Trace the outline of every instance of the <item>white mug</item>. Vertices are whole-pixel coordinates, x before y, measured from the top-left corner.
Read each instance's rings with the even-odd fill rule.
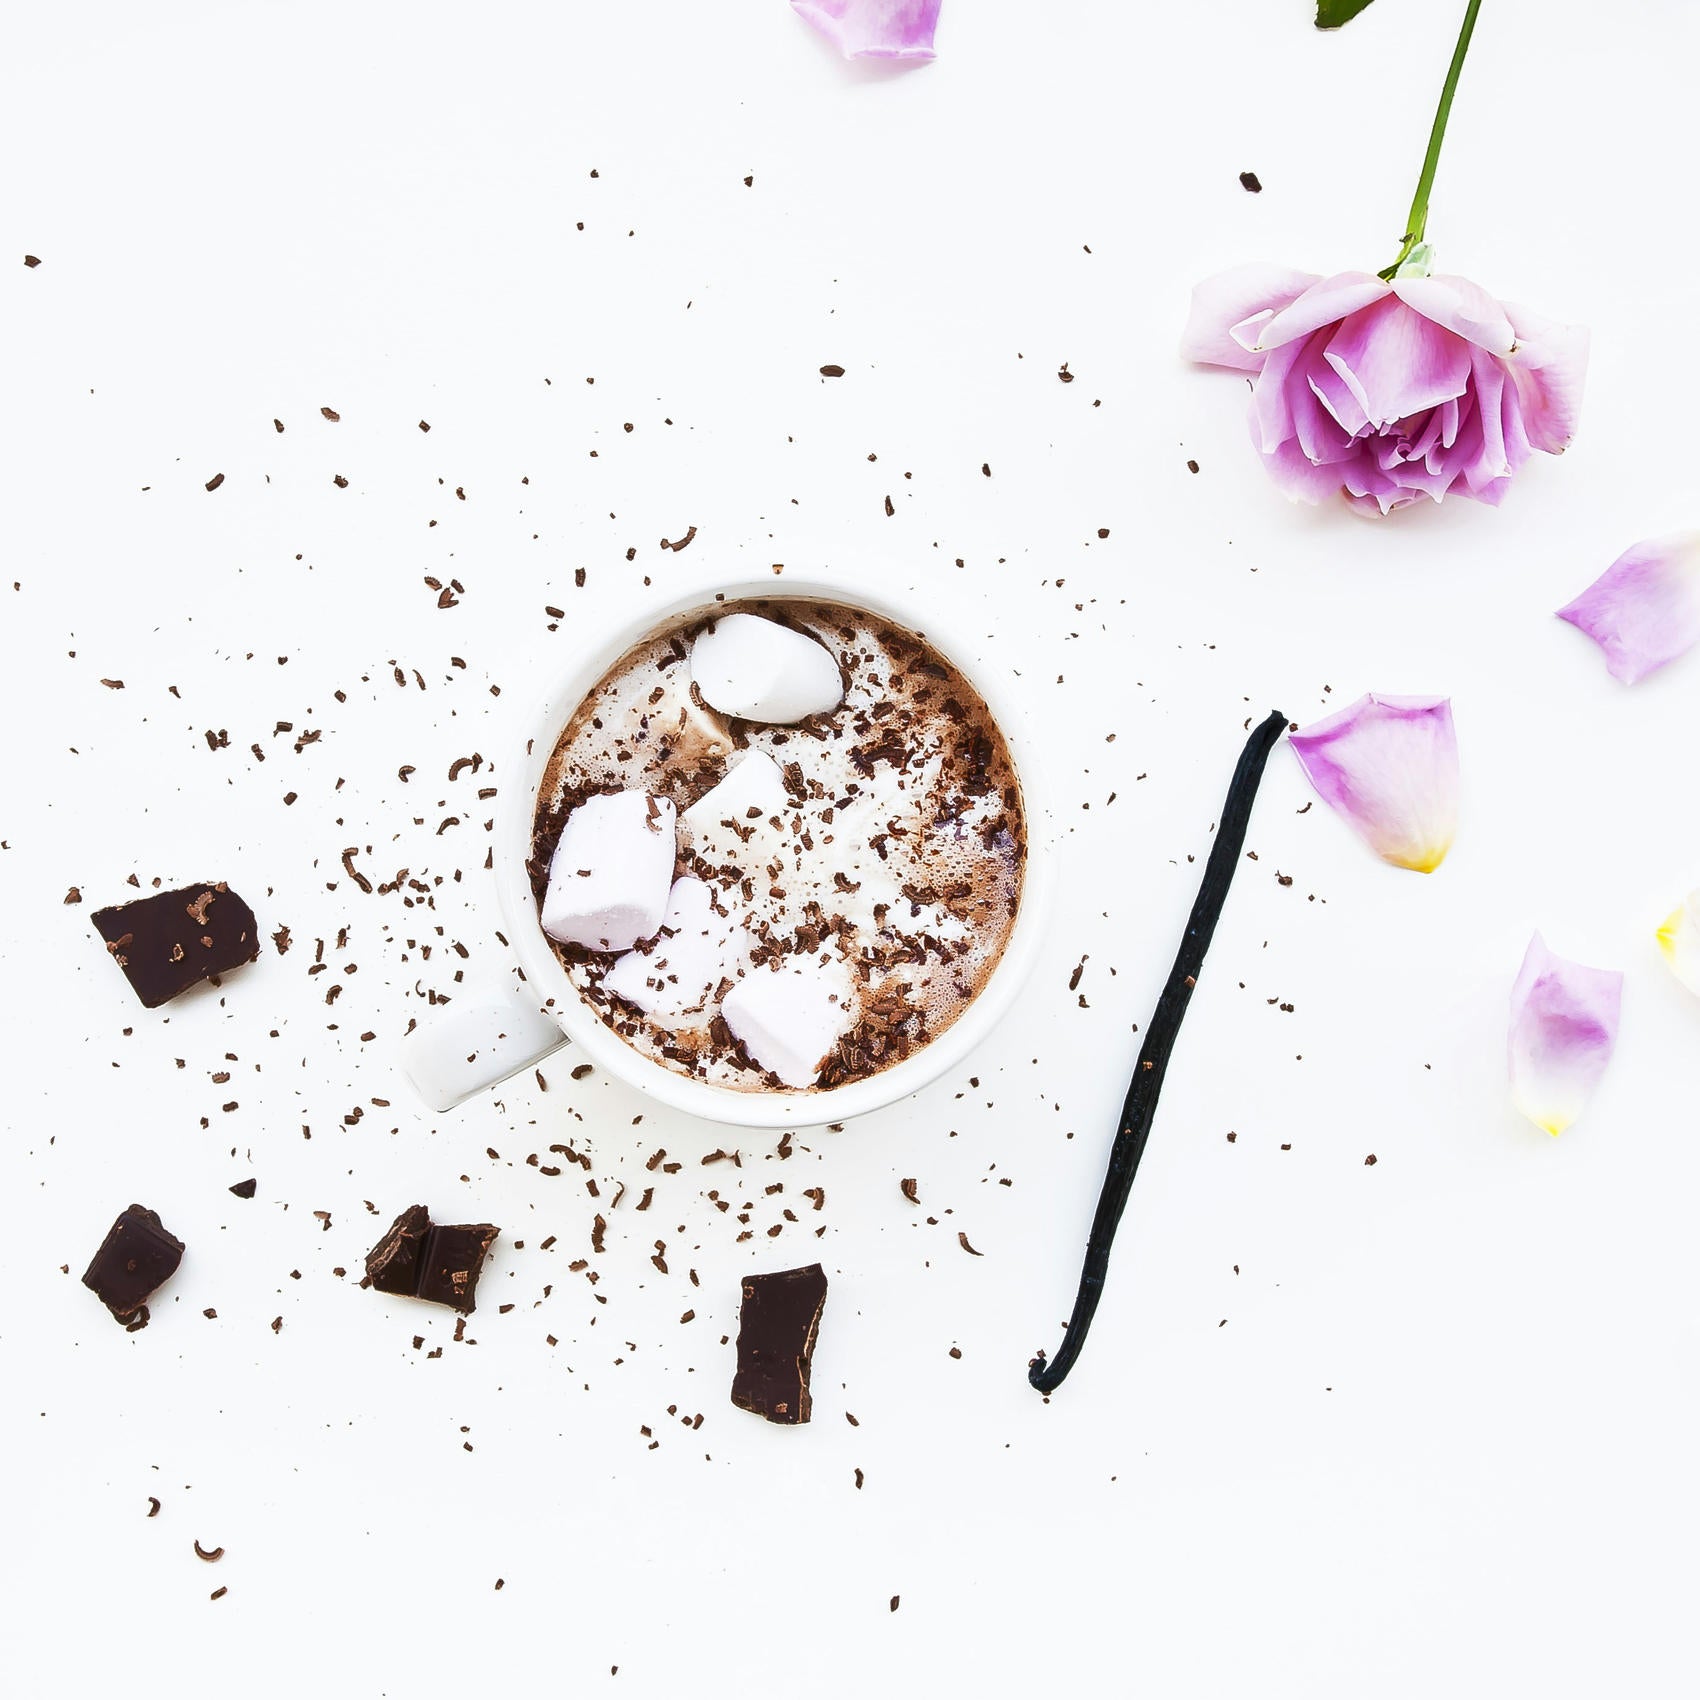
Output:
[[[888,594],[787,577],[701,588],[643,616],[582,651],[531,717],[526,745],[506,767],[492,859],[504,929],[522,972],[504,992],[484,998],[466,997],[416,1031],[404,1044],[405,1070],[428,1107],[441,1112],[535,1064],[570,1040],[593,1063],[659,1102],[714,1122],[767,1129],[835,1123],[879,1109],[918,1090],[962,1062],[1008,1009],[1039,953],[1051,875],[1051,820],[1040,795],[1041,768],[1008,681],[981,658],[970,659],[940,638],[922,610]],[[799,1091],[741,1090],[678,1074],[623,1042],[583,998],[544,935],[528,872],[539,789],[555,744],[574,712],[612,665],[637,644],[692,615],[710,615],[719,603],[752,600],[825,600],[866,609],[925,639],[981,692],[1008,744],[1022,796],[1026,833],[1024,873],[1016,918],[1003,952],[986,983],[949,1028],[892,1066],[833,1088]]]

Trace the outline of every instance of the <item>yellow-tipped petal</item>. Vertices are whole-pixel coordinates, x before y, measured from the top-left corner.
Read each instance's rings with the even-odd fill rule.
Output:
[[[1615,971],[1594,968],[1554,955],[1537,933],[1533,938],[1512,991],[1509,1066],[1513,1103],[1529,1120],[1555,1138],[1573,1124],[1584,1111],[1614,1049],[1619,1019],[1622,975]]]
[[[1668,961],[1675,961],[1678,934],[1685,911],[1680,906],[1668,915],[1657,930],[1656,937],[1662,953]]]
[[[1459,767],[1456,735],[1447,698],[1386,696],[1371,693],[1316,724],[1293,733],[1288,742],[1315,790],[1387,864],[1429,874],[1443,862],[1455,838],[1459,804]]]
[[[1693,892],[1665,918],[1655,934],[1661,952],[1672,973],[1686,989],[1700,996],[1700,890]]]

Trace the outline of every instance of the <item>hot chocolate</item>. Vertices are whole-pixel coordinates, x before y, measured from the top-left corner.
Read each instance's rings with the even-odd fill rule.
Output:
[[[684,616],[621,656],[579,706],[558,741],[539,789],[529,869],[543,927],[575,985],[607,1026],[633,1047],[678,1073],[741,1090],[834,1088],[892,1065],[948,1028],[987,983],[1011,932],[1020,900],[1026,840],[1021,792],[1007,746],[986,704],[961,673],[921,638],[868,611],[832,602],[779,599],[722,604]]]

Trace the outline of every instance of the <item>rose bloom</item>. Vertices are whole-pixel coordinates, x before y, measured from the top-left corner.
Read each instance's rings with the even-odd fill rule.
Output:
[[[1471,281],[1455,276],[1397,276],[1391,281],[1357,271],[1324,278],[1270,265],[1252,265],[1218,275],[1197,285],[1181,352],[1190,360],[1253,372],[1250,430],[1272,476],[1291,498],[1317,502],[1337,492],[1359,509],[1378,514],[1453,492],[1496,505],[1532,449],[1561,454],[1574,434],[1588,354],[1587,330],[1552,323],[1516,306],[1502,305]]]

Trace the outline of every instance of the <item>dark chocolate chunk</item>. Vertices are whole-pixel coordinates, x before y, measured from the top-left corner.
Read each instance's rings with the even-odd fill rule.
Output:
[[[254,914],[247,904],[221,881],[164,892],[94,912],[93,922],[145,1007],[156,1008],[201,981],[253,961],[258,954],[259,936]]]
[[[144,1311],[145,1301],[178,1269],[185,1245],[167,1230],[156,1212],[134,1203],[118,1216],[82,1278],[82,1283],[99,1297],[116,1319],[127,1324]]]
[[[411,1296],[417,1295],[420,1252],[431,1227],[427,1207],[417,1204],[400,1214],[365,1260],[367,1282],[381,1292]]]
[[[420,1261],[417,1297],[425,1301],[443,1304],[469,1314],[475,1309],[475,1291],[484,1259],[500,1230],[491,1224],[433,1226]]]
[[[484,1259],[500,1230],[491,1224],[432,1225],[426,1207],[418,1204],[400,1214],[366,1260],[366,1283],[382,1291],[442,1304],[468,1314],[475,1310],[475,1291]]]
[[[742,1283],[742,1304],[737,1349],[738,1361],[731,1394],[733,1404],[778,1424],[800,1424],[810,1420],[811,1406],[809,1383],[811,1357],[827,1290],[826,1278],[820,1264],[790,1270],[747,1276]]]
[[[240,1199],[251,1200],[256,1195],[257,1183],[253,1177],[232,1185],[228,1190]]]

